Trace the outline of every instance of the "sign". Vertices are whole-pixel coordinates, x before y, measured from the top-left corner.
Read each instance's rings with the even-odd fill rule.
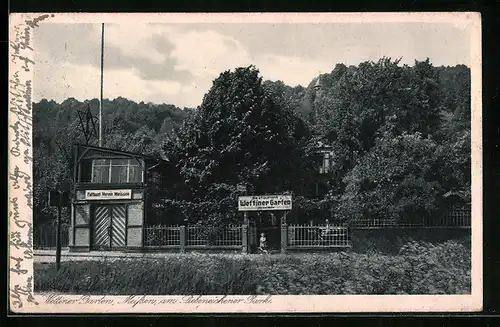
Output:
[[[128,189],[129,190],[123,189],[121,190],[86,190],[85,195],[85,199],[88,200],[110,200],[127,199],[131,199],[132,197],[132,190]]]
[[[238,198],[238,211],[246,211],[285,210],[292,210],[292,195],[268,195],[266,196],[242,196]]]

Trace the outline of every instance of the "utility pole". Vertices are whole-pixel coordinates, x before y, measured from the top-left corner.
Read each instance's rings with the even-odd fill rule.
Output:
[[[103,96],[103,69],[104,49],[104,23],[102,23],[101,44],[101,69],[100,90],[100,94],[99,115],[99,147],[102,147],[102,116]]]
[[[59,270],[61,265],[61,252],[62,248],[61,229],[61,221],[62,207],[69,205],[69,192],[63,192],[59,190],[50,190],[48,196],[48,202],[49,206],[53,207],[57,207],[56,230],[56,269]]]

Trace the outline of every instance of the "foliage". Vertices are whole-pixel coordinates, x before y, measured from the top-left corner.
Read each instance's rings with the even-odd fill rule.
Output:
[[[164,223],[200,222],[215,225],[233,222],[238,219],[235,204],[238,184],[246,185],[248,194],[289,193],[294,195],[294,211],[290,217],[296,222],[322,218],[338,212],[337,219],[349,219],[362,216],[407,219],[432,215],[441,205],[443,194],[451,191],[463,194],[463,201],[470,201],[471,174],[470,71],[467,66],[435,67],[428,61],[416,61],[413,66],[403,65],[397,60],[383,58],[375,62],[363,62],[356,66],[337,64],[331,72],[320,76],[321,89],[315,89],[317,78],[306,87],[290,87],[279,81],[263,81],[255,67],[246,67],[224,72],[215,80],[196,110],[164,104],[138,103],[122,98],[103,101],[103,130],[105,147],[160,156],[169,160],[158,172],[165,176],[160,182],[148,181],[155,212],[150,215]],[[96,99],[83,102],[70,98],[62,103],[44,100],[34,105],[34,188],[35,220],[50,219],[55,213],[45,205],[47,190],[54,188],[71,188],[72,142],[84,142],[78,128],[77,109],[84,109],[87,104],[96,115],[99,103]],[[334,159],[328,179],[329,189],[325,198],[312,200],[308,191],[315,182],[317,167],[313,159],[318,140],[333,147]]]
[[[347,174],[344,180],[347,189],[341,198],[338,214],[348,219],[366,219],[370,218],[399,220],[403,217],[406,222],[431,216],[438,210],[439,195],[443,193],[438,179],[436,166],[439,162],[436,155],[436,143],[430,138],[424,138],[419,133],[411,134],[403,134],[395,137],[387,133],[378,139],[376,145],[364,156],[359,164]]]
[[[455,241],[449,241],[441,244],[432,244],[412,242],[404,245],[398,255],[346,253],[316,254],[280,256],[243,255],[235,254],[202,255],[196,254],[164,254],[161,258],[75,262],[63,262],[60,272],[55,270],[55,265],[35,263],[34,284],[36,292],[52,291],[82,294],[99,294],[128,295],[133,294],[170,295],[271,294],[275,295],[336,294],[470,294],[471,288],[470,269],[471,271],[470,248]]]
[[[177,165],[182,183],[188,187],[181,195],[177,194],[177,200],[189,202],[196,207],[194,215],[186,218],[210,225],[230,222],[238,216],[235,205],[238,194],[236,185],[241,184],[254,194],[297,192],[305,179],[309,168],[307,147],[309,146],[307,127],[296,117],[287,102],[269,87],[264,87],[258,71],[253,66],[224,72],[215,81],[192,119],[187,120],[176,137],[169,139],[164,146],[165,156]]]

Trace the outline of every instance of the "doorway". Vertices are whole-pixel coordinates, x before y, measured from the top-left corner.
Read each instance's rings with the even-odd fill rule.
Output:
[[[110,250],[116,248],[122,248],[126,246],[126,205],[118,205],[101,204],[94,206],[93,215],[93,231],[92,240],[93,238],[92,246],[94,250]]]
[[[281,232],[280,217],[281,213],[267,211],[263,211],[256,214],[254,222],[255,222],[257,244],[258,246],[259,238],[263,232],[267,240],[268,250],[271,252],[279,252],[281,248]]]

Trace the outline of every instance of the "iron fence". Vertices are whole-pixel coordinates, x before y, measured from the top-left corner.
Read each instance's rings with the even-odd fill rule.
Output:
[[[455,208],[449,211],[444,215],[436,219],[430,219],[424,224],[428,227],[471,227],[471,208],[461,207],[463,208]]]
[[[55,249],[56,247],[57,225],[43,225],[34,228],[33,233],[33,249]],[[69,241],[69,226],[65,225],[61,225],[61,247],[65,248],[68,247]]]
[[[320,225],[288,225],[287,240],[287,247],[291,249],[296,248],[316,248],[349,247],[351,246],[351,240],[348,226]]]
[[[145,239],[144,244],[146,247],[151,246],[162,246],[166,247],[170,246],[175,247],[181,247],[181,226],[167,226],[159,225],[157,226],[145,226]]]
[[[394,219],[368,219],[354,220],[349,223],[351,227],[356,229],[373,228],[416,228],[420,227],[439,228],[470,228],[471,224],[471,212],[470,208],[461,207],[463,208],[455,208],[438,217],[432,217],[428,219],[422,219],[418,221],[398,221]]]
[[[242,226],[229,225],[229,226],[222,228],[209,228],[201,226],[186,226],[186,247],[195,246],[193,247],[206,246],[229,247],[239,247],[243,246],[242,230]]]
[[[207,248],[215,247],[220,248],[241,248],[243,245],[243,227],[230,225],[223,228],[209,228],[201,226],[170,226],[155,225],[145,227],[145,238],[144,247],[163,247],[186,248],[198,248],[202,247]]]

